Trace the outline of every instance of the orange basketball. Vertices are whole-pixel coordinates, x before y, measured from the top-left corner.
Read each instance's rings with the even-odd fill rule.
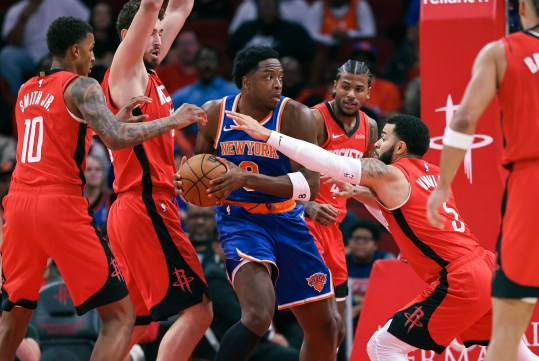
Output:
[[[227,166],[217,160],[216,156],[211,154],[198,154],[188,159],[179,169],[180,179],[182,183],[183,198],[188,202],[198,206],[205,207],[215,205],[220,199],[216,197],[208,197],[206,190],[210,187],[210,181],[220,176],[228,171]]]

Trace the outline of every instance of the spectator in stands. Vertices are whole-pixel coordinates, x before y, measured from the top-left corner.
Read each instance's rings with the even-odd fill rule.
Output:
[[[217,1],[213,0],[199,0],[195,2],[193,8],[189,17],[191,19],[197,19],[220,18],[226,18],[228,14],[228,10],[230,5],[230,0],[221,0]]]
[[[305,27],[307,24],[305,15],[309,12],[309,4],[304,0],[280,0],[278,3],[279,7],[279,11],[283,20],[285,20],[296,23]],[[255,0],[244,0],[239,6],[235,12],[229,27],[229,33],[231,34],[235,32],[243,23],[257,19],[257,6]]]
[[[212,249],[215,254],[214,258],[215,262],[207,262],[204,269],[205,274],[208,284],[210,294],[212,298],[214,318],[211,325],[211,329],[219,342],[228,329],[240,320],[241,316],[241,310],[239,302],[235,293],[227,277],[225,269],[225,256],[219,241],[216,237],[212,243]],[[263,337],[256,347],[249,361],[299,361],[299,349],[294,348],[289,346],[287,339],[281,334],[271,328]]]
[[[106,227],[110,206],[116,197],[112,190],[107,187],[107,182],[105,169],[100,159],[88,154],[86,162],[86,168],[85,172],[86,186],[83,192],[85,197],[88,199],[88,202],[93,213],[93,218],[103,234],[106,234]]]
[[[93,50],[95,59],[90,76],[101,82],[103,78],[105,71],[110,67],[114,53],[119,44],[119,39],[115,29],[115,25],[113,21],[113,15],[111,5],[104,1],[98,1],[92,9],[90,24],[92,25],[94,31],[95,44]]]
[[[287,56],[280,59],[284,74],[282,94],[310,107],[324,101],[325,87],[309,87],[305,79],[305,74],[300,62],[295,57]]]
[[[400,85],[404,85],[419,74],[419,25],[416,19],[416,22],[406,23],[406,37],[403,42],[390,58],[384,77],[393,82]]]
[[[42,59],[48,55],[46,39],[46,33],[49,26],[56,18],[63,16],[73,16],[87,21],[90,14],[89,10],[78,0],[21,0],[10,7],[5,15],[2,31],[2,37],[6,46],[0,50],[0,75],[8,82],[11,95],[16,95],[24,80],[25,74],[34,72]]]
[[[232,60],[238,51],[245,47],[254,46],[268,46],[274,48],[278,52],[281,57],[292,56],[299,60],[302,64],[306,68],[315,55],[316,51],[315,44],[306,30],[300,25],[281,19],[279,11],[279,0],[256,0],[258,15],[256,20],[246,22],[238,28],[230,38],[227,48],[227,54]]]
[[[307,19],[307,26],[313,39],[322,44],[329,46],[338,46],[348,39],[361,38],[371,38],[376,36],[376,23],[370,6],[368,2],[363,0],[318,0],[312,4]]]
[[[201,207],[191,204],[187,204],[187,209],[185,222],[187,235],[194,247],[199,257],[199,259],[202,265],[208,262],[213,262],[212,242],[216,240],[217,236],[215,220],[215,214],[214,207]]]
[[[353,305],[352,312],[352,316],[354,320],[354,330],[356,329],[357,323],[361,310],[372,268],[375,261],[381,259],[395,259],[393,254],[379,249],[377,244],[380,238],[381,230],[379,225],[369,220],[360,220],[350,227],[350,231],[348,239],[348,251],[346,258],[349,278],[350,290]]]
[[[420,118],[420,77],[416,76],[415,78],[409,81],[404,92],[404,97],[402,113],[412,115]]]
[[[373,76],[371,81],[370,96],[367,100],[366,105],[377,113],[382,118],[386,116],[390,113],[400,111],[402,104],[402,97],[400,91],[396,85],[389,81],[382,79],[376,75],[379,73],[378,68],[376,61],[376,47],[367,41],[357,41],[354,45],[353,51],[351,57],[352,59],[364,62],[372,72]]]
[[[186,86],[175,91],[171,96],[174,108],[179,108],[182,104],[187,103],[194,104],[198,106],[202,106],[206,102],[210,100],[219,99],[227,95],[234,95],[240,92],[234,83],[225,80],[219,75],[219,58],[216,50],[209,47],[201,47],[196,54],[194,59],[198,80],[192,84]]]
[[[195,57],[200,47],[200,44],[197,35],[192,30],[182,30],[178,35],[174,43],[173,47],[169,52],[166,58],[166,63],[160,66],[157,70],[158,75],[168,91],[171,94],[180,88],[193,83],[198,79],[196,68]]]

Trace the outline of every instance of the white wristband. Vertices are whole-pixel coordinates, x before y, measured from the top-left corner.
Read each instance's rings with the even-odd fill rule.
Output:
[[[310,188],[308,183],[303,173],[299,172],[292,173],[287,173],[290,179],[293,187],[293,192],[292,199],[306,201],[310,200]]]
[[[458,132],[454,130],[447,126],[444,133],[442,141],[443,145],[450,146],[459,149],[464,150],[468,150],[472,145],[474,141],[474,135]]]

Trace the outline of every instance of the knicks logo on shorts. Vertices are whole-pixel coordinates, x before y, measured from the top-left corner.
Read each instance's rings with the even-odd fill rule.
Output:
[[[309,286],[312,287],[319,292],[323,291],[324,286],[327,282],[327,275],[323,273],[318,272],[308,277],[310,278],[306,278],[307,281]]]
[[[422,306],[418,306],[420,307],[416,307],[416,309],[412,314],[406,313],[404,313],[404,317],[405,316],[407,320],[404,325],[405,327],[409,325],[407,333],[409,333],[414,326],[423,327],[423,325],[420,321],[420,320],[424,315],[424,311],[422,310]]]
[[[192,294],[192,291],[190,287],[190,283],[195,279],[191,276],[187,276],[184,269],[179,269],[179,270],[175,268],[173,273],[176,277],[177,281],[173,283],[173,286],[178,287],[180,287],[183,292],[187,291]]]

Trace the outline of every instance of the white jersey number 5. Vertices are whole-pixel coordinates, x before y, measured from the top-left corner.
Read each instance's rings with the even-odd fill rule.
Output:
[[[465,224],[461,221],[459,220],[459,216],[455,209],[452,208],[448,206],[446,202],[444,202],[443,205],[444,210],[445,210],[447,214],[453,215],[454,219],[451,223],[455,231],[460,232],[464,232],[465,230]]]

